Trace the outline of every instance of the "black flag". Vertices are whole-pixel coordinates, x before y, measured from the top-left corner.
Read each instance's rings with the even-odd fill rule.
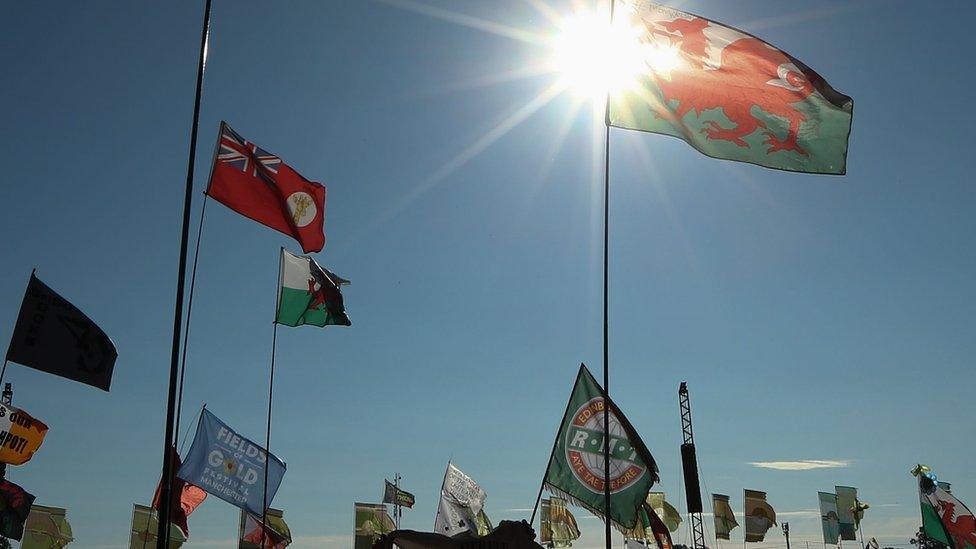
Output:
[[[87,384],[108,391],[117,354],[115,346],[105,333],[82,312],[42,282],[32,273],[6,357],[9,361]]]

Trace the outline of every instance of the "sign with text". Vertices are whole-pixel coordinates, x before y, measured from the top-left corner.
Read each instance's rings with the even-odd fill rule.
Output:
[[[28,462],[41,445],[48,430],[48,426],[24,411],[8,405],[0,404],[0,462],[15,465],[20,465]]]
[[[268,454],[263,447],[238,434],[208,410],[204,409],[200,418],[194,440],[183,464],[178,471],[177,476],[215,496],[260,517],[264,515],[264,509],[269,506],[279,486],[287,466],[273,454]],[[268,472],[267,497],[263,497],[266,466]]]

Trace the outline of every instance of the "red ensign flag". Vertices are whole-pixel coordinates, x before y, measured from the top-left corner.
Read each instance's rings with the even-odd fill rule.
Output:
[[[324,227],[326,188],[321,184],[307,180],[287,165],[281,159],[244,139],[222,121],[219,148],[206,194],[242,215],[294,238],[298,241],[305,253],[321,251],[325,244]]]

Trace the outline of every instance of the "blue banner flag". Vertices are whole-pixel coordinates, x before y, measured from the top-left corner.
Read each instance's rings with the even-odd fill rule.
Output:
[[[184,462],[177,473],[178,477],[218,497],[259,517],[263,516],[265,507],[270,505],[286,470],[286,464],[271,453],[269,465],[265,449],[238,434],[205,408],[200,418],[194,440]],[[268,476],[266,505],[262,503],[266,464],[268,468]]]

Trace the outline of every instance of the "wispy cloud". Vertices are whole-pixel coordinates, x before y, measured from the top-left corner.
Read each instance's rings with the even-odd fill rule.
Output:
[[[829,468],[840,468],[849,467],[852,462],[848,460],[795,460],[791,461],[767,461],[749,462],[749,464],[755,467],[779,470],[796,471]]]
[[[777,511],[776,514],[779,517],[798,517],[796,518],[805,517],[820,517],[821,515],[820,511],[815,509],[806,509],[808,510],[790,511]]]

